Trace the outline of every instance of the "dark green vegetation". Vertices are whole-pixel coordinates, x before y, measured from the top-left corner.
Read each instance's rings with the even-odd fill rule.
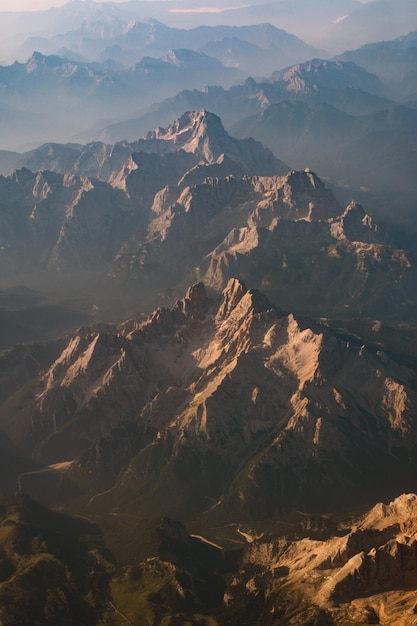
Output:
[[[27,626],[61,624],[76,626],[83,624],[96,624],[107,603],[105,598],[109,588],[109,576],[113,567],[104,548],[98,529],[88,521],[51,512],[27,497],[22,496],[15,502],[8,499],[2,501],[0,528],[0,620],[6,626]]]

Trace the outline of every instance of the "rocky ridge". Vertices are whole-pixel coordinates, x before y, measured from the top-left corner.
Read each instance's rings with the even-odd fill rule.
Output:
[[[177,189],[178,196],[189,182],[200,182],[212,174],[223,176],[233,173],[239,177],[244,175],[282,173],[288,169],[260,144],[251,140],[237,141],[228,135],[217,117],[204,111],[186,114],[177,124],[184,126],[188,120],[188,143],[169,139],[170,127],[155,140],[150,136],[131,145],[126,142],[113,146],[96,143],[83,146],[49,144],[30,154],[25,162],[37,171],[33,174],[26,166],[13,171],[9,176],[0,178],[0,183],[5,201],[1,211],[3,226],[2,248],[4,260],[2,266],[8,273],[44,269],[56,271],[68,271],[92,269],[105,271],[111,259],[133,232],[140,237],[150,215],[155,195],[168,185]]]
[[[262,613],[268,610],[275,616],[270,623],[299,625],[307,623],[334,624],[376,624],[398,626],[416,623],[415,586],[417,563],[415,518],[417,501],[415,494],[403,494],[387,505],[380,503],[368,513],[353,522],[351,526],[339,529],[338,535],[330,538],[311,538],[311,531],[305,530],[306,537],[298,539],[282,538],[271,542],[252,539],[253,533],[246,527],[248,542],[239,573],[235,575],[226,592],[226,604],[230,607],[243,602],[250,606],[250,597]]]
[[[139,493],[140,506],[156,514],[189,516],[206,510],[209,518],[270,516],[289,507],[325,508],[365,500],[375,493],[392,493],[405,483],[412,490],[416,431],[413,409],[417,401],[415,372],[393,362],[387,355],[338,339],[323,329],[308,326],[289,315],[279,315],[265,297],[232,278],[218,301],[210,302],[201,283],[196,285],[171,309],[158,309],[144,322],[134,321],[98,332],[87,328],[72,338],[58,358],[32,382],[32,400],[25,396],[19,430],[8,429],[16,446],[45,464],[78,460],[65,466],[67,477],[94,495],[94,507],[123,507],[123,511],[137,511]],[[7,405],[19,411],[19,395],[12,394],[3,406],[0,424],[5,430],[10,421]],[[98,495],[96,491],[111,488],[109,494]]]
[[[0,211],[3,226],[1,243],[4,269],[8,275],[42,271],[60,273],[66,281],[74,272],[93,272],[97,282],[116,287],[140,288],[143,299],[155,302],[162,292],[180,294],[190,283],[201,280],[210,287],[220,291],[234,275],[264,292],[268,297],[286,309],[312,316],[364,316],[413,320],[415,305],[416,263],[413,255],[389,244],[389,239],[359,204],[352,201],[345,210],[317,176],[309,170],[288,172],[288,168],[259,144],[249,139],[238,141],[228,135],[218,117],[204,110],[186,113],[166,128],[159,128],[133,144],[124,143],[114,146],[95,143],[83,148],[67,146],[61,154],[58,146],[44,147],[39,153],[43,165],[102,175],[107,181],[71,173],[65,175],[44,170],[34,174],[24,167],[0,179],[5,201]],[[319,302],[316,296],[318,292],[325,294]]]
[[[102,266],[122,242],[127,219],[132,217],[126,198],[123,193],[102,182],[70,174],[62,175],[47,171],[33,173],[27,169],[15,170],[9,177],[0,177],[0,185],[4,199],[1,209],[2,232],[1,251],[3,273],[15,274],[41,268],[49,268],[54,270],[67,268],[71,269]]]
[[[112,182],[116,179],[131,156],[139,153],[136,159],[146,159],[145,154],[161,155],[178,152],[182,150],[195,156],[195,161],[188,165],[188,169],[198,165],[212,165],[225,157],[229,159],[240,168],[241,174],[266,175],[284,173],[288,170],[287,166],[278,160],[270,151],[262,147],[260,143],[250,139],[236,140],[226,132],[219,117],[205,110],[186,112],[166,128],[159,128],[146,134],[143,138],[131,142],[123,141],[111,145],[96,141],[85,145],[48,143],[22,156],[17,165],[34,171],[46,169],[64,174],[71,173]],[[184,169],[182,176],[188,170]]]
[[[191,533],[181,524],[164,517],[157,529],[160,541],[157,557],[149,558],[128,569],[118,585],[119,598],[124,599],[119,589],[133,589],[136,594],[144,594],[148,586],[156,591],[148,597],[148,606],[185,618],[210,607],[210,619],[217,625],[228,623],[257,623],[269,626],[335,626],[377,624],[384,626],[403,626],[414,624],[416,620],[415,592],[416,554],[415,524],[416,498],[415,494],[403,494],[387,505],[379,503],[367,513],[339,523],[328,517],[302,514],[279,531],[281,521],[270,522],[263,525],[233,524],[217,532],[224,547],[215,541]],[[126,610],[129,605],[126,601],[121,608]]]
[[[390,246],[388,239],[359,204],[354,201],[344,210],[315,174],[307,170],[279,177],[209,178],[203,182],[183,188],[168,186],[155,196],[152,212],[157,215],[150,221],[141,241],[134,237],[121,248],[111,269],[111,274],[143,285],[158,280],[164,288],[198,279],[216,290],[222,289],[230,277],[236,276],[262,290],[273,300],[285,308],[319,316],[363,314],[395,316],[400,314],[398,306],[401,301],[401,316],[405,314],[404,304],[410,297],[415,279],[414,255]],[[322,292],[325,297],[318,302],[316,292]],[[190,240],[198,244],[189,246]]]

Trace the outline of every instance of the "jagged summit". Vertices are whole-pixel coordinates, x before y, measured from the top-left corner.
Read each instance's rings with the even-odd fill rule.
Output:
[[[179,136],[184,132],[190,132],[195,133],[202,125],[205,129],[210,126],[225,135],[227,134],[219,117],[218,116],[204,109],[199,111],[187,111],[179,118],[172,123],[166,128],[159,128],[154,131],[150,131],[147,136],[149,138],[172,138],[172,136]]]
[[[289,507],[325,508],[350,502],[359,503],[376,494],[393,493],[406,479],[414,489],[415,483],[409,472],[409,462],[415,462],[416,431],[413,417],[416,404],[415,373],[381,354],[339,339],[322,328],[299,322],[296,316],[279,313],[261,293],[232,278],[218,298],[208,299],[203,283],[195,283],[172,308],[159,308],[145,320],[133,320],[110,328],[85,328],[73,336],[56,359],[33,379],[34,398],[16,396],[17,409],[24,400],[27,423],[11,434],[15,443],[46,464],[75,461],[74,468],[96,486],[96,493],[114,487],[110,494],[94,498],[107,502],[106,507],[123,501],[127,512],[136,505],[139,492],[142,507],[150,506],[149,514],[188,515],[205,512],[208,498],[212,498],[221,517],[272,515]],[[149,504],[147,494],[154,490],[160,495]],[[8,424],[7,414],[0,416],[0,429]],[[325,485],[315,479],[318,475],[327,477]],[[399,452],[394,458],[389,453],[391,448]],[[126,448],[126,432],[131,442]]]
[[[385,243],[385,238],[371,216],[367,214],[361,204],[353,200],[345,210],[342,215],[335,219],[331,227],[332,234],[337,238],[343,238],[352,241],[360,241],[366,243],[377,244],[381,244]]]
[[[25,154],[17,166],[25,166],[34,171],[40,169],[50,169],[63,174],[72,173],[101,179],[117,186],[124,186],[120,181],[124,178],[134,155],[138,153],[140,162],[150,161],[148,177],[154,172],[152,186],[157,191],[169,182],[177,182],[190,172],[189,179],[195,182],[209,176],[248,175],[266,175],[285,174],[290,168],[277,158],[270,150],[263,147],[261,143],[251,139],[237,140],[228,134],[218,116],[206,110],[186,112],[165,128],[160,127],[134,142],[121,141],[113,145],[95,141],[85,145],[48,143]],[[157,155],[162,158],[168,154],[174,155],[162,164],[166,172],[162,175],[161,165],[154,157],[145,157],[144,154]],[[214,165],[213,171],[200,169],[208,165]],[[189,157],[187,163],[181,163],[191,155],[195,158],[193,162]]]
[[[166,128],[159,128],[148,133],[145,139],[150,141],[153,140],[158,140],[173,149],[182,149],[186,151],[196,153],[203,158],[207,162],[215,162],[225,151],[225,147],[230,141],[230,137],[224,128],[220,118],[216,115],[205,110],[199,111],[188,111],[177,120],[171,124]]]
[[[283,88],[294,97],[311,94],[323,89],[330,90],[343,89],[352,86],[377,94],[382,94],[384,90],[381,81],[374,75],[352,62],[347,62],[324,60],[318,58],[303,62],[273,73],[270,79],[277,84],[282,84]]]
[[[287,173],[289,168],[273,155],[271,151],[252,139],[237,140],[228,134],[218,116],[204,109],[199,111],[188,111],[166,128],[159,128],[150,132],[138,142],[139,149],[161,153],[183,150],[196,155],[202,164],[223,164],[224,175],[233,163],[239,166],[242,173],[253,172],[262,173],[266,175]],[[225,157],[234,163],[224,162]]]

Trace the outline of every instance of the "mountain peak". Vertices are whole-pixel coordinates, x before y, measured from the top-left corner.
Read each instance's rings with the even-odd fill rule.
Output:
[[[340,239],[346,239],[350,241],[359,241],[367,243],[382,243],[384,238],[380,234],[378,226],[374,222],[371,216],[365,212],[361,204],[353,200],[347,207],[341,216],[335,219],[331,227],[331,232],[334,237]]]
[[[206,293],[204,283],[200,282],[191,286],[187,291],[184,298],[182,300],[178,300],[173,310],[174,313],[178,312],[183,314],[187,318],[192,319],[203,319],[211,302]]]
[[[175,121],[169,125],[166,129],[159,128],[154,132],[158,138],[170,138],[174,134],[178,136],[187,133],[187,135],[193,134],[207,128],[214,129],[221,131],[222,134],[227,134],[220,119],[217,115],[211,113],[204,109],[197,111],[188,111]]]
[[[188,152],[194,153],[208,163],[212,163],[216,161],[224,151],[225,143],[230,141],[230,138],[218,116],[203,109],[199,111],[188,111],[175,121],[165,128],[160,127],[156,130],[151,132],[146,136],[145,140],[154,140],[165,142],[167,146],[171,145],[176,149],[182,149]]]
[[[306,211],[308,208],[308,219],[315,220],[328,219],[340,215],[341,211],[341,207],[331,191],[327,189],[318,176],[308,168],[303,171],[290,171],[284,178],[284,195],[290,195],[295,206],[300,207],[304,204]]]
[[[228,317],[230,313],[237,305],[247,291],[246,287],[244,283],[235,278],[231,278],[228,282],[224,290],[223,290],[221,302],[217,313],[218,317],[222,319]]]
[[[179,67],[184,67],[191,66],[196,64],[201,64],[202,61],[208,61],[215,65],[219,64],[219,61],[200,52],[188,49],[182,48],[180,49],[171,49],[162,57],[162,61],[166,62]]]
[[[243,319],[247,317],[250,310],[256,314],[263,313],[273,308],[268,299],[256,289],[247,289],[246,284],[235,278],[230,278],[222,294],[216,317],[218,321],[227,320],[234,311],[238,311],[237,316]]]

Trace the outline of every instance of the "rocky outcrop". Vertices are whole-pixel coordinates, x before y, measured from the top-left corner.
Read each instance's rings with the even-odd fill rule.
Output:
[[[316,316],[328,315],[349,316],[355,315],[386,316],[404,315],[404,305],[398,305],[409,297],[410,287],[416,280],[414,258],[412,254],[388,245],[386,237],[358,203],[352,202],[344,211],[315,175],[310,172],[293,172],[279,179],[259,179],[254,188],[262,192],[255,205],[248,206],[247,221],[243,226],[235,225],[221,242],[199,263],[197,275],[207,284],[217,289],[223,287],[230,276],[237,276],[265,291],[270,298],[285,308]]]
[[[304,624],[306,617],[321,613],[328,620],[320,623],[341,625],[347,622],[354,624],[391,624],[398,626],[415,621],[415,594],[417,563],[416,539],[415,534],[416,496],[412,494],[403,494],[388,505],[378,504],[367,515],[355,520],[351,527],[345,526],[338,531],[343,535],[319,540],[307,538],[295,540],[277,540],[271,543],[259,541],[247,546],[239,571],[233,578],[226,592],[226,599],[229,606],[247,600],[249,594],[262,612],[262,604],[291,624]]]

